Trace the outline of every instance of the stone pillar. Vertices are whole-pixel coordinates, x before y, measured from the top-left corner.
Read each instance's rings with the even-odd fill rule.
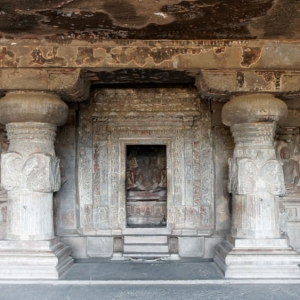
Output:
[[[35,92],[25,91],[27,92],[10,92],[0,100],[0,123],[5,124],[9,141],[9,147],[7,153],[3,154],[1,160],[1,184],[8,193],[7,220],[7,231],[6,240],[0,241],[0,278],[57,278],[71,266],[74,261],[69,257],[71,249],[59,242],[59,239],[54,237],[53,214],[53,192],[58,191],[61,183],[60,178],[59,159],[55,156],[54,143],[57,126],[63,125],[67,117],[68,107],[59,97],[51,93]]]
[[[300,277],[300,268],[296,265],[300,263],[300,257],[292,248],[287,245],[287,241],[281,237],[280,229],[278,197],[285,194],[283,171],[280,162],[277,160],[273,141],[277,122],[287,115],[287,107],[285,103],[271,95],[265,94],[254,94],[234,97],[223,107],[222,116],[223,123],[231,128],[235,143],[233,158],[229,160],[229,167],[230,171],[228,188],[232,196],[232,216],[231,233],[226,240],[216,247],[215,263],[228,278],[274,278],[278,277],[295,278]]]

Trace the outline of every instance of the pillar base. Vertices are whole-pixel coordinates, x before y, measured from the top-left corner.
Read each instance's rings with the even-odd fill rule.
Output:
[[[296,278],[300,278],[300,269],[298,265],[300,264],[300,256],[293,248],[288,246],[286,240],[281,238],[279,239],[239,239],[228,236],[226,240],[215,247],[215,254],[214,263],[226,278]]]
[[[71,248],[61,243],[58,238],[56,238],[46,241],[22,241],[0,240],[0,279],[57,279],[65,273],[73,264],[73,259],[69,256],[71,253]]]

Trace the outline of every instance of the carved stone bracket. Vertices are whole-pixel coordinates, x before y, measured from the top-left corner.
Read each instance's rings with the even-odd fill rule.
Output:
[[[87,99],[89,95],[90,83],[83,75],[80,69],[72,69],[64,68],[60,69],[56,68],[45,68],[41,69],[31,68],[23,68],[15,72],[15,70],[9,69],[3,69],[0,73],[0,90],[9,91],[19,90],[21,89],[35,91],[47,91],[57,93],[64,101],[82,101]]]
[[[220,100],[227,100],[232,94],[236,94],[248,92],[255,92],[272,93],[281,95],[284,94],[287,98],[298,96],[300,91],[299,85],[300,77],[300,72],[290,71],[277,71],[245,70],[202,70],[200,75],[196,79],[196,85],[200,93],[204,96],[214,98]]]

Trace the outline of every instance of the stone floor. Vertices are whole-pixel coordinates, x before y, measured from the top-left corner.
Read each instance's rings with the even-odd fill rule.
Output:
[[[180,261],[166,261],[144,262],[136,261],[114,262],[104,259],[78,260],[70,271],[59,280],[0,280],[0,300],[18,299],[31,300],[43,299],[48,300],[57,299],[61,300],[74,299],[99,299],[103,300],[120,299],[141,299],[145,300],[162,299],[187,299],[191,300],[198,299],[208,300],[213,299],[241,299],[245,300],[262,299],[300,299],[300,280],[242,280],[224,279],[223,275],[216,269],[212,262],[193,259],[187,259]]]
[[[147,261],[143,262],[138,260],[136,261],[129,261],[113,262],[103,259],[93,259],[89,260],[79,260],[68,273],[63,276],[61,280],[106,280],[131,281],[142,280],[151,281],[190,280],[210,280],[223,279],[223,275],[215,267],[211,261],[205,261],[197,259],[186,259],[182,261]]]

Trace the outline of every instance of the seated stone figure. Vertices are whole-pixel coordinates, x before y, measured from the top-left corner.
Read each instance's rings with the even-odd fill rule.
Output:
[[[285,185],[288,194],[296,193],[300,192],[298,185],[300,177],[300,172],[299,163],[295,160],[290,157],[290,149],[287,147],[283,147],[280,152],[280,154],[283,164],[283,169]]]
[[[166,188],[160,185],[162,181],[161,177],[162,173],[160,169],[155,165],[151,165],[151,157],[146,155],[143,159],[143,165],[136,168],[134,172],[130,171],[130,177],[128,179],[131,184],[127,188],[128,190],[127,195],[127,199],[134,200],[149,200],[153,199],[162,200],[166,200]]]

